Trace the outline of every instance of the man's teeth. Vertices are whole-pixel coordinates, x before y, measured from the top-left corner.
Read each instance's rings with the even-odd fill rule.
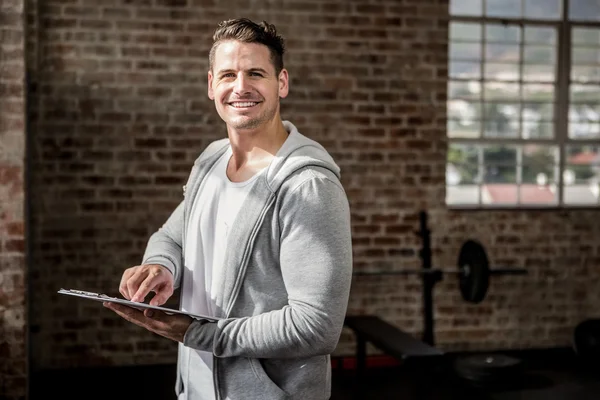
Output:
[[[250,107],[254,106],[255,105],[259,103],[255,102],[237,102],[235,103],[231,103],[232,106],[237,108]]]

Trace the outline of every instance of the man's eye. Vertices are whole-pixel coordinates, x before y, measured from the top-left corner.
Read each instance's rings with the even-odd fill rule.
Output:
[[[235,76],[235,74],[233,73],[225,73],[227,74],[223,74],[222,77],[223,78],[230,78]]]
[[[262,74],[258,72],[250,72],[250,74],[248,75],[253,76],[262,77]]]

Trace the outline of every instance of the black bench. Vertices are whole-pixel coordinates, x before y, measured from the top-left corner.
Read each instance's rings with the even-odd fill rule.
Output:
[[[441,350],[425,343],[376,316],[368,315],[362,316],[347,316],[344,324],[355,332],[357,344],[356,350],[357,370],[357,376],[359,379],[363,377],[366,366],[366,343],[370,342],[375,346],[386,353],[400,360],[404,363],[410,362],[414,364],[418,364],[422,367],[441,361],[444,354]]]

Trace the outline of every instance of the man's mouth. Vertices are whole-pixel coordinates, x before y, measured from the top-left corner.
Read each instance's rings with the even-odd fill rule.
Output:
[[[227,103],[231,106],[235,108],[249,108],[257,105],[259,102],[250,101],[246,101],[244,102],[233,102]]]

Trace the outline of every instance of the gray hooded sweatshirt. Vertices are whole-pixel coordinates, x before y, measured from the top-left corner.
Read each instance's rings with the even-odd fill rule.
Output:
[[[330,355],[337,346],[346,312],[352,273],[352,254],[349,204],[340,180],[340,169],[321,145],[303,135],[289,121],[284,121],[288,137],[265,172],[258,178],[241,208],[228,239],[227,251],[219,280],[220,291],[215,293],[219,322],[194,320],[187,331],[182,346],[214,353],[213,379],[217,400],[269,400],[290,399],[313,400],[329,399],[331,390],[331,374]],[[230,145],[227,138],[210,144],[196,160],[184,190],[184,199],[161,228],[150,237],[143,259],[143,264],[161,264],[173,273],[176,289],[181,285],[185,235],[192,205],[202,181],[212,166]],[[177,395],[183,389],[178,371],[176,387]]]

